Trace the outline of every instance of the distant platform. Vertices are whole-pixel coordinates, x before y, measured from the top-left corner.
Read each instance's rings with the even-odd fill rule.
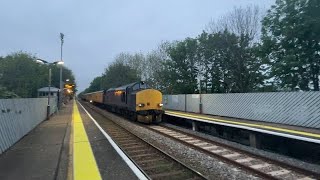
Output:
[[[241,119],[232,118],[216,116],[201,114],[185,112],[180,111],[166,110],[165,114],[170,116],[188,119],[201,122],[203,122],[220,125],[231,127],[248,130],[267,134],[284,137],[309,142],[320,144],[320,129],[314,129],[302,127],[288,125],[282,124],[272,123],[257,121]]]

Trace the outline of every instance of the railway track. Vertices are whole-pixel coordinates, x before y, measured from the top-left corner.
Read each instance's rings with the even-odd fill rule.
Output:
[[[263,157],[241,150],[216,142],[212,141],[184,132],[174,129],[163,126],[144,126],[156,132],[164,135],[170,138],[201,151],[235,165],[268,179],[289,179],[306,180],[319,179],[320,175],[296,167]]]
[[[271,179],[287,179],[308,180],[319,179],[320,175],[310,171],[286,164],[282,162],[274,160],[261,156],[223,144],[217,142],[202,138],[192,134],[181,131],[171,128],[159,125],[142,125],[139,123],[134,123],[137,125],[142,126],[167,137],[182,143],[192,148],[208,154],[208,155],[213,156],[222,160],[226,162],[242,168],[253,174],[256,174],[264,178]],[[103,110],[94,106],[90,105],[97,112],[103,116]],[[149,151],[144,151],[142,147],[137,153],[141,150],[142,153],[146,153]],[[118,130],[114,131],[111,130],[110,133],[117,133]],[[132,141],[131,145],[135,145],[135,141]],[[126,138],[123,138],[126,143]],[[117,136],[112,138],[117,138]],[[133,159],[134,163],[136,161]],[[130,157],[130,154],[127,155]]]
[[[105,124],[104,129],[112,138],[116,143],[122,150],[136,165],[149,179],[207,179],[197,171],[190,168],[181,162],[160,149],[154,146],[133,133],[128,129],[124,127],[112,120],[103,115],[98,108],[93,106],[89,106],[85,103],[83,103],[85,106],[90,108],[97,113],[105,118]]]

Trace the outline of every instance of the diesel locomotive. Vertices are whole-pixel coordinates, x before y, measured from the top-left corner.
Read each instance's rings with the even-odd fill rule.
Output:
[[[131,118],[132,120],[136,120],[140,122],[149,123],[157,123],[161,122],[162,116],[164,112],[162,108],[162,93],[155,89],[150,88],[145,82],[141,81],[119,87],[106,90],[102,91],[93,92],[85,94],[81,97],[85,100],[100,106],[112,112],[118,113]]]

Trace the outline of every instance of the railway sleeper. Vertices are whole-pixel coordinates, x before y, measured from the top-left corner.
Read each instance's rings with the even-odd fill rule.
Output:
[[[148,159],[139,161],[139,163],[144,164],[156,162],[163,161],[164,159],[159,157],[159,158]]]
[[[123,146],[130,146],[135,145],[139,145],[139,142],[121,142],[120,144]]]
[[[154,179],[176,179],[184,174],[184,171],[180,170],[176,170],[178,171],[173,171],[169,172],[159,173],[150,175],[151,178]]]
[[[123,147],[125,150],[132,149],[146,149],[146,146],[142,145],[139,145],[137,146]]]
[[[154,153],[140,154],[142,153],[135,155],[131,155],[132,158],[138,158],[152,156],[153,157],[157,154],[155,153]]]
[[[169,167],[170,168],[174,166],[174,164],[172,163],[158,163],[154,165],[150,165],[143,168],[143,170],[148,171],[148,170],[160,168],[165,167]]]

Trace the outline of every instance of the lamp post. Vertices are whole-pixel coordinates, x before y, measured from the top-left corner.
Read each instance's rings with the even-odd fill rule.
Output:
[[[46,116],[48,120],[50,117],[50,106],[51,90],[51,71],[52,71],[50,66],[49,65],[49,70],[48,85],[48,95],[47,110],[47,116]],[[47,61],[40,59],[36,59],[36,62],[40,64],[56,65],[62,65],[65,63],[62,61],[56,61],[52,63],[50,63]],[[60,90],[61,92],[61,89]]]
[[[60,90],[59,94],[60,92],[59,101],[59,109],[61,109],[63,97],[63,94],[61,90],[63,89],[62,74],[62,67],[60,67]],[[63,48],[64,38],[64,34],[62,33],[60,33],[61,46],[60,47],[60,61],[63,62],[63,58],[62,57],[63,53],[63,49],[62,46]]]

